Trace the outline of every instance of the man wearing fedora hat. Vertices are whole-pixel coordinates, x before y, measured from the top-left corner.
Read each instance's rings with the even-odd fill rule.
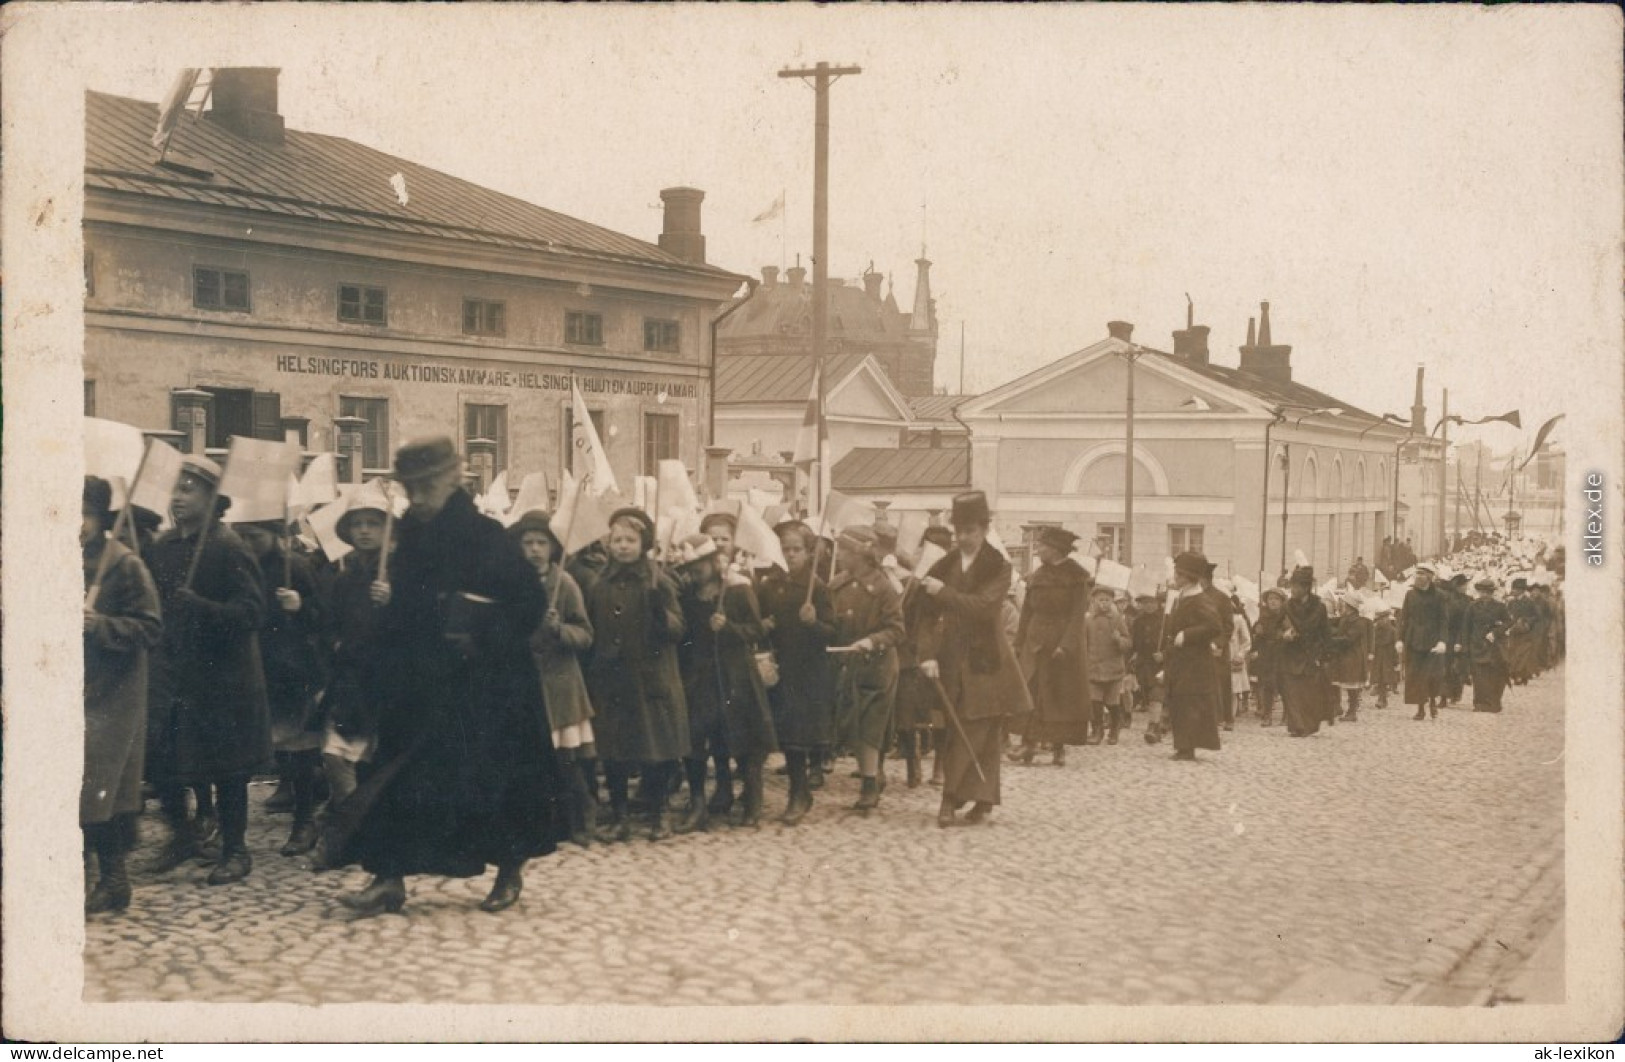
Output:
[[[967,825],[981,824],[1001,799],[999,770],[1005,732],[1012,718],[1032,712],[1031,696],[1014,653],[1000,628],[1001,613],[1014,575],[1009,561],[986,541],[992,517],[985,494],[978,490],[954,496],[951,513],[956,549],[936,563],[921,584],[928,597],[919,651],[921,675],[937,686],[950,722],[939,826],[955,826],[957,810],[968,801],[974,805],[963,821]]]
[[[1195,761],[1197,748],[1216,751],[1221,747],[1216,712],[1220,690],[1214,663],[1214,647],[1228,644],[1229,632],[1202,584],[1211,569],[1204,555],[1187,551],[1174,558],[1175,604],[1169,613],[1160,650],[1166,687],[1166,703],[1176,760]]]
[[[1500,712],[1507,679],[1502,643],[1512,621],[1507,605],[1495,598],[1496,581],[1484,575],[1473,584],[1480,595],[1469,604],[1464,625],[1465,651],[1472,668],[1473,703],[1475,712]]]
[[[250,872],[252,862],[246,847],[249,776],[271,759],[269,714],[258,637],[265,615],[265,600],[255,560],[239,536],[218,522],[231,500],[216,493],[223,470],[209,458],[187,455],[172,495],[171,512],[175,526],[154,540],[144,557],[157,587],[164,621],[163,646],[149,674],[147,770],[171,829],[171,838],[150,869],[162,874],[199,853],[200,829],[187,810],[186,787],[212,787],[219,814],[220,852],[207,881],[217,885],[239,881]]]
[[[1443,595],[1434,584],[1435,568],[1431,563],[1416,564],[1413,585],[1406,595],[1402,608],[1397,650],[1404,655],[1404,702],[1418,706],[1414,720],[1437,718],[1438,703],[1443,693],[1443,671],[1449,636],[1447,604]]]
[[[400,530],[379,630],[380,674],[384,680],[376,767],[329,823],[327,856],[339,864],[358,862],[374,876],[371,885],[343,902],[362,917],[400,909],[406,900],[405,877],[414,873],[474,878],[494,863],[498,876],[481,909],[499,912],[519,900],[526,860],[551,853],[569,830],[560,806],[563,788],[537,692],[540,687],[528,641],[546,611],[546,591],[500,523],[480,514],[462,483],[462,463],[448,437],[404,445],[395,456],[395,474],[410,502]]]
[[[107,535],[113,524],[111,485],[101,477],[84,477],[80,539],[87,596],[83,609],[83,652],[85,739],[79,816],[87,850],[97,857],[99,879],[85,901],[86,913],[118,911],[128,907],[132,893],[126,867],[126,840],[142,805],[141,786],[147,718],[148,653],[159,645],[162,633],[157,591],[144,565],[130,550]]]

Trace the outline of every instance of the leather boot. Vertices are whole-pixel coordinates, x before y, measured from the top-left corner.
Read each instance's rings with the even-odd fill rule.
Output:
[[[979,825],[985,823],[993,805],[980,801],[976,801],[963,820],[965,825]]]
[[[712,815],[726,819],[732,810],[735,802],[732,771],[725,757],[716,757],[716,787],[707,806],[707,811]]]
[[[1053,758],[1053,765],[1059,767],[1064,766],[1066,761],[1066,746],[1060,742],[1054,745]],[[1115,743],[1115,735],[1113,743]]]
[[[1093,745],[1099,745],[1104,738],[1104,708],[1102,704],[1096,703],[1091,708],[1089,731],[1086,744]]]
[[[919,757],[917,753],[909,756],[906,761],[906,786],[911,789],[920,787],[922,780],[922,772]]]
[[[197,855],[197,838],[194,826],[190,819],[171,820],[171,836],[169,840],[147,867],[148,872],[156,874],[168,873]]]
[[[861,783],[860,796],[853,806],[853,810],[868,811],[878,806],[880,793],[877,779],[872,777],[864,777]]]
[[[932,730],[933,755],[932,760],[933,766],[931,776],[928,782],[930,786],[941,788],[945,782],[945,739],[941,730]]]
[[[709,810],[702,791],[692,794],[688,807],[675,826],[675,831],[678,835],[696,832],[707,832],[709,828]]]
[[[496,879],[489,894],[479,905],[481,910],[490,913],[495,913],[506,909],[516,903],[522,893],[522,864],[515,866],[499,866]]]
[[[809,756],[807,788],[809,792],[820,790],[825,787],[825,770],[821,753],[814,752]]]
[[[1109,727],[1106,741],[1107,745],[1117,745],[1121,723],[1120,710],[1116,704],[1109,708]]]
[[[588,773],[591,769],[589,761],[577,758],[573,765],[572,777],[576,806],[572,824],[571,841],[581,847],[590,847],[595,835],[597,824],[597,803],[588,780]]]
[[[95,846],[100,869],[100,878],[85,900],[86,914],[121,911],[129,906],[132,894],[123,847],[117,833],[117,823],[100,824],[100,832]]]
[[[780,820],[785,826],[796,826],[802,821],[810,809],[812,801],[808,786],[807,765],[805,760],[800,758],[787,761],[790,791],[788,804]]]
[[[755,757],[746,764],[744,770],[745,774],[743,798],[743,808],[739,825],[746,828],[754,828],[759,827],[764,788],[763,765],[761,757]]]
[[[948,828],[956,825],[955,813],[957,809],[957,805],[945,795],[939,807],[937,818],[937,825],[941,828]]]
[[[294,823],[290,836],[280,850],[282,856],[296,856],[310,852],[316,845],[320,836],[312,820],[304,819]]]
[[[623,803],[612,802],[609,818],[600,820],[597,831],[597,840],[603,843],[612,843],[630,839],[630,820],[627,806]]]
[[[649,835],[649,840],[653,842],[668,839],[673,835],[669,812],[663,806],[653,811]]]
[[[207,877],[208,885],[222,885],[235,883],[247,877],[252,867],[252,859],[246,849],[239,847],[234,847],[223,851],[219,862]]]
[[[361,917],[370,917],[385,912],[400,912],[407,898],[402,877],[388,877],[379,875],[361,892],[341,897],[340,902]]]

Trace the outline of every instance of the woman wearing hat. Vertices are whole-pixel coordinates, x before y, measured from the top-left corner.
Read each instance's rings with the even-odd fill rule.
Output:
[[[1442,593],[1433,585],[1434,569],[1431,564],[1417,564],[1412,588],[1407,592],[1402,608],[1397,649],[1404,655],[1404,701],[1417,707],[1415,721],[1437,716],[1437,702],[1442,692],[1442,676],[1450,633],[1448,629],[1446,603]]]
[[[1228,696],[1228,691],[1220,688],[1213,655],[1215,647],[1228,644],[1229,632],[1202,584],[1210,569],[1204,556],[1188,551],[1174,558],[1175,604],[1168,616],[1161,649],[1169,723],[1177,760],[1194,761],[1196,749],[1219,750],[1220,742],[1216,713],[1219,693]]]
[[[147,721],[148,652],[159,645],[162,635],[157,591],[144,565],[130,550],[107,535],[113,523],[110,484],[99,477],[84,477],[80,539],[87,596],[83,609],[83,661],[85,729],[84,760],[79,815],[86,849],[97,856],[99,879],[85,900],[86,914],[123,910],[132,900],[126,865],[126,840],[142,807],[141,788]]]
[[[494,913],[512,906],[520,898],[526,861],[550,853],[569,830],[558,807],[562,791],[545,716],[537,702],[538,679],[528,640],[546,612],[546,592],[500,523],[479,513],[463,484],[462,462],[448,437],[406,444],[395,456],[395,479],[403,485],[409,502],[391,561],[389,589],[379,628],[379,672],[384,682],[376,767],[330,822],[328,855],[340,863],[357,861],[375,877],[365,890],[343,901],[363,917],[400,909],[406,899],[405,876],[478,877],[494,864],[497,878],[480,908]]]
[[[652,559],[656,525],[641,509],[623,508],[610,516],[607,566],[586,596],[587,611],[595,635],[585,674],[595,712],[594,729],[598,753],[604,765],[612,820],[600,827],[600,840],[630,841],[633,829],[629,814],[628,780],[634,768],[641,771],[641,789],[648,794],[653,816],[649,837],[656,841],[672,836],[665,801],[678,761],[690,755],[688,716],[677,651],[686,630],[676,584]]]
[[[1286,628],[1285,604],[1288,595],[1278,587],[1267,587],[1261,591],[1259,615],[1251,630],[1251,649],[1248,656],[1252,676],[1256,679],[1258,686],[1257,710],[1263,727],[1272,727],[1275,701],[1281,688],[1280,666],[1281,662],[1282,638]]]
[[[891,729],[898,674],[897,647],[904,635],[901,599],[881,567],[876,553],[877,537],[871,527],[860,525],[841,530],[836,545],[839,571],[829,585],[835,622],[835,644],[847,650],[838,656],[839,675],[836,690],[836,732],[838,741],[855,750],[862,785],[854,809],[866,811],[878,806],[881,788],[880,757]]]
[[[1290,581],[1290,596],[1284,605],[1277,672],[1285,725],[1291,738],[1315,735],[1332,710],[1332,689],[1326,679],[1324,665],[1330,634],[1330,622],[1325,605],[1314,592],[1314,573],[1311,567],[1299,566],[1293,571]]]
[[[953,498],[951,513],[956,549],[935,564],[921,584],[930,597],[920,646],[921,674],[936,687],[950,717],[943,796],[938,815],[938,826],[954,826],[956,811],[967,802],[974,804],[963,823],[982,824],[993,807],[1001,802],[999,769],[1005,731],[1012,717],[1032,712],[1031,696],[1012,648],[999,628],[1000,611],[1014,576],[1009,561],[986,541],[992,517],[984,493],[975,490]]]
[[[1506,604],[1494,597],[1496,585],[1493,579],[1486,576],[1477,580],[1473,585],[1479,596],[1469,604],[1464,626],[1465,652],[1472,666],[1473,703],[1475,712],[1499,712],[1502,708],[1502,699],[1507,681],[1507,674],[1503,655],[1506,633],[1512,624],[1512,617]]]
[[[1528,579],[1520,576],[1513,579],[1506,604],[1512,623],[1507,636],[1505,650],[1510,684],[1517,686],[1526,685],[1535,672],[1535,646],[1534,631],[1539,620],[1539,608],[1528,592]]]
[[[1336,613],[1330,620],[1326,667],[1327,677],[1334,687],[1334,699],[1338,690],[1343,691],[1348,705],[1339,718],[1343,721],[1358,721],[1361,694],[1367,683],[1372,634],[1370,621],[1361,616],[1358,606],[1359,596],[1356,590],[1344,590],[1334,596]]]
[[[589,847],[596,829],[596,749],[592,720],[594,715],[579,661],[592,648],[593,631],[581,590],[562,566],[565,549],[551,529],[550,517],[539,509],[524,513],[508,530],[547,592],[548,608],[529,641],[540,679],[540,691],[559,768],[571,795],[570,826],[572,841],[582,847]]]
[[[147,775],[156,788],[172,836],[151,867],[154,872],[169,872],[199,852],[198,823],[189,816],[185,789],[190,786],[214,786],[222,845],[208,882],[217,886],[246,878],[253,864],[246,847],[249,776],[272,758],[270,723],[258,637],[267,611],[256,561],[239,536],[219,523],[218,517],[229,508],[230,499],[216,495],[222,469],[207,458],[187,455],[172,496],[171,511],[175,526],[152,542],[144,557],[158,591],[164,623],[164,640],[149,673]]]
[[[255,557],[266,606],[260,641],[276,760],[284,789],[292,795],[293,825],[280,854],[290,856],[303,854],[315,847],[318,838],[314,817],[324,727],[316,696],[327,682],[317,644],[330,621],[325,593],[320,590],[305,558],[286,552],[281,538],[285,528],[281,519],[238,523],[233,525]]]
[[[726,764],[731,757],[737,761],[745,782],[740,826],[759,826],[763,794],[765,757],[778,748],[767,694],[753,654],[765,636],[756,595],[748,579],[727,569],[725,557],[708,534],[702,532],[683,541],[684,562],[678,572],[686,635],[678,650],[688,715],[691,754],[684,762],[691,799],[688,811],[677,827],[678,833],[707,830],[711,811],[705,796],[706,749],[718,764]],[[721,799],[718,814],[726,816],[733,805],[732,779],[719,772],[717,783]]]
[[[828,648],[836,636],[832,603],[826,585],[811,572],[815,539],[810,527],[799,521],[788,521],[774,528],[789,571],[770,570],[759,585],[764,627],[771,642],[780,678],[768,692],[775,731],[785,754],[789,788],[788,804],[780,821],[791,826],[799,824],[813,805],[808,762],[833,741],[833,687]]]
[[[1091,695],[1090,649],[1086,633],[1091,611],[1090,594],[1093,580],[1071,555],[1078,535],[1057,526],[1038,530],[1034,549],[1040,563],[1029,579],[1013,647],[1031,695],[1034,711],[1026,717],[1021,747],[1009,753],[1012,760],[1030,764],[1040,744],[1052,746],[1055,766],[1064,765],[1066,746],[1098,742],[1104,729],[1104,701]],[[1123,653],[1108,638],[1101,650],[1113,649],[1117,662],[1115,679],[1121,682]],[[1109,697],[1113,714],[1113,745],[1118,731],[1116,694]],[[1108,614],[1118,627],[1123,622],[1110,607],[1110,590],[1105,590]],[[1102,682],[1115,677],[1102,674]]]

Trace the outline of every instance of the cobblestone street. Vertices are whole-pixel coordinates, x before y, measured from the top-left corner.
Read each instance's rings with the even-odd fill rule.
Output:
[[[255,872],[240,886],[207,888],[201,865],[137,882],[135,905],[122,917],[96,916],[87,928],[86,1000],[477,1002],[563,1004],[989,1003],[1466,1002],[1497,979],[1500,966],[1528,956],[1562,908],[1563,671],[1509,691],[1501,716],[1451,709],[1420,723],[1399,703],[1301,741],[1247,718],[1197,765],[1170,762],[1168,745],[1145,746],[1142,714],[1119,746],[1072,750],[1066,767],[1005,765],[1004,803],[988,827],[941,830],[934,823],[937,789],[905,789],[896,762],[879,810],[866,818],[846,810],[858,791],[843,760],[803,826],[789,830],[766,818],[760,831],[721,828],[703,836],[576,849],[530,864],[519,907],[494,917],[474,908],[492,880],[411,879],[405,914],[352,922],[336,900],[367,880],[358,869],[318,874],[276,854],[289,820],[259,812],[269,787],[254,786],[250,836]],[[770,781],[770,815],[784,807],[783,778]]]

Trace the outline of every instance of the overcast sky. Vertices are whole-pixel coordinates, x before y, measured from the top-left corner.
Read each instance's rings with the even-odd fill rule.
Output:
[[[710,261],[745,274],[811,253],[813,92],[776,72],[822,59],[864,68],[832,90],[831,275],[855,278],[872,260],[907,307],[923,239],[943,328],[937,381],[957,390],[961,323],[966,333],[966,389],[980,392],[1103,338],[1107,319],[1133,321],[1137,340],[1168,350],[1190,294],[1217,361],[1231,365],[1260,299],[1270,300],[1275,342],[1292,344],[1294,377],[1373,412],[1409,413],[1416,363],[1426,362],[1430,419],[1449,386],[1452,411],[1476,417],[1522,408],[1525,440],[1586,381],[1576,366],[1619,348],[1619,321],[1610,315],[1620,278],[1597,266],[1619,227],[1617,12],[1576,10],[1113,6],[1067,8],[587,8],[273,10],[229,35],[162,32],[112,48],[89,75],[90,87],[156,100],[181,65],[280,65],[283,112],[290,126],[344,136],[651,241],[660,230],[659,188],[681,184],[702,188]],[[751,224],[786,189],[786,220]],[[1485,438],[1499,450],[1521,437],[1498,429]]]

